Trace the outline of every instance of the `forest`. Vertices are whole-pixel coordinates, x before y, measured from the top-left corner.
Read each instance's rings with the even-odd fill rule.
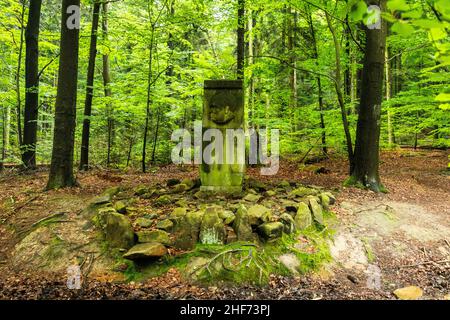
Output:
[[[0,0],[0,244],[0,269],[8,270],[0,277],[1,299],[71,298],[84,299],[115,298],[134,299],[133,292],[139,289],[139,298],[153,299],[160,284],[182,283],[182,290],[164,290],[164,298],[248,299],[230,284],[250,283],[257,298],[332,299],[450,299],[450,155],[450,1],[441,0]],[[254,131],[256,144],[277,129],[279,143],[269,142],[266,149],[279,156],[277,173],[263,176],[264,158],[260,153],[253,164],[247,140],[245,165],[236,168],[235,164],[174,163],[174,132],[181,129],[192,135],[203,128],[242,129],[246,135]],[[79,274],[84,291],[66,289],[66,278],[72,271]],[[46,271],[48,284],[36,274],[24,274],[25,266]],[[42,297],[38,288],[57,281],[61,284]],[[27,293],[19,294],[8,278],[18,279]],[[196,154],[198,145],[189,142],[182,153]],[[373,278],[383,278],[383,284],[366,285]],[[341,288],[330,287],[329,279],[338,279]],[[209,290],[212,282],[220,286],[218,292]],[[118,285],[114,289],[104,284],[105,279]],[[310,288],[292,292],[289,288]]]

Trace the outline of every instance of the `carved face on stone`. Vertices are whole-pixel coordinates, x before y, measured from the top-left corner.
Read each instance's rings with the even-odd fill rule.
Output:
[[[228,124],[234,120],[236,116],[237,102],[233,96],[223,92],[218,92],[214,97],[209,107],[209,117],[211,121],[219,125],[223,126]]]

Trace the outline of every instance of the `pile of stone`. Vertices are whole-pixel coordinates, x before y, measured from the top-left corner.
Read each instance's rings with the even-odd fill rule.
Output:
[[[208,196],[200,196],[195,191],[196,183],[188,180],[181,182],[176,180],[169,186],[170,190],[152,189],[135,190],[137,195],[147,197],[150,192],[154,198],[153,205],[157,207],[173,204],[172,194],[185,193],[191,190],[195,196],[191,199],[187,196],[177,202],[178,206],[168,215],[163,218],[155,214],[147,215],[140,217],[133,222],[140,227],[136,233],[127,214],[127,205],[121,200],[112,205],[110,196],[96,198],[90,208],[97,206],[92,219],[102,231],[105,239],[111,247],[127,250],[123,258],[134,260],[148,258],[160,258],[168,253],[167,248],[175,248],[181,250],[191,250],[197,243],[208,244],[227,244],[237,241],[244,241],[262,243],[275,240],[282,237],[283,233],[288,234],[311,227],[313,225],[324,225],[324,219],[323,214],[335,200],[334,196],[330,193],[314,188],[302,186],[293,186],[286,182],[279,184],[276,188],[270,189],[264,185],[253,182],[252,188],[238,200],[215,203],[210,201],[203,203],[199,200]]]

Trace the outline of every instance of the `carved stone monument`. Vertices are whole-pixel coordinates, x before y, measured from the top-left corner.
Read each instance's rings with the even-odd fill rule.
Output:
[[[202,157],[202,162],[200,173],[202,184],[202,191],[208,191],[220,193],[229,193],[240,192],[242,189],[245,167],[245,139],[243,134],[244,126],[244,106],[243,83],[241,80],[206,80],[204,86],[203,129],[204,137],[208,135],[208,129],[219,129],[215,132],[220,132],[223,138],[214,136],[210,141],[203,141],[202,154],[212,154],[209,161],[205,161],[205,156]],[[215,143],[215,150],[211,153],[205,152],[211,150],[211,143]],[[233,148],[233,159],[230,159],[230,153],[226,150],[232,150],[229,148]],[[229,137],[232,131],[240,137]],[[242,143],[237,142],[240,138],[244,140]]]

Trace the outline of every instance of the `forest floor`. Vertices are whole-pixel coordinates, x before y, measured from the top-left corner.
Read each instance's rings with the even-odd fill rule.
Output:
[[[52,212],[80,212],[91,198],[111,186],[122,185],[133,186],[165,181],[169,178],[197,177],[196,168],[161,167],[153,173],[126,172],[98,170],[78,174],[81,188],[44,192],[48,171],[44,168],[32,174],[21,174],[13,170],[0,174],[0,299],[250,299],[395,299],[393,290],[414,284],[422,289],[424,299],[448,299],[450,291],[450,176],[446,170],[448,153],[439,151],[424,151],[400,150],[382,153],[381,174],[383,182],[390,193],[380,194],[354,188],[343,187],[342,182],[347,178],[347,164],[345,160],[336,157],[308,166],[300,166],[294,161],[282,161],[279,174],[274,177],[260,177],[257,169],[249,169],[249,175],[262,180],[286,180],[324,187],[337,193],[337,202],[332,209],[338,217],[339,224],[331,250],[335,262],[325,267],[318,273],[299,277],[272,276],[268,286],[239,285],[220,287],[204,287],[185,282],[175,269],[160,277],[137,283],[122,283],[109,279],[91,278],[85,281],[82,290],[73,291],[66,288],[66,275],[31,272],[16,272],[9,258],[11,252],[20,239],[21,232]],[[381,282],[374,288],[369,288],[368,279]],[[318,174],[314,171],[319,168],[325,168],[326,174]],[[372,279],[374,274],[379,273],[379,278]]]

